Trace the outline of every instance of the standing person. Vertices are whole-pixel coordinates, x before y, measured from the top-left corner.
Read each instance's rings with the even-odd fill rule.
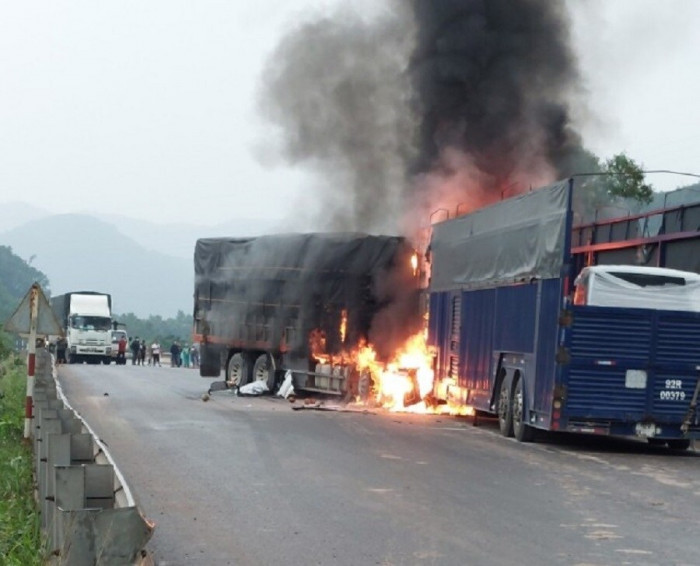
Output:
[[[194,368],[198,368],[199,366],[199,351],[196,344],[192,344],[190,351],[190,356],[193,369]]]
[[[139,363],[139,359],[140,349],[141,344],[138,335],[131,341],[130,347],[132,354],[132,365],[135,365]]]
[[[184,344],[184,346],[182,350],[182,363],[185,368],[189,368],[190,364],[190,352],[189,348],[187,344]]]
[[[152,361],[154,368],[157,364],[161,368],[160,357],[160,351],[161,347],[157,339],[156,339],[151,346],[151,351]]]
[[[60,365],[66,363],[66,356],[67,342],[65,338],[61,336],[57,339],[56,346],[56,363]]]
[[[147,347],[145,339],[141,339],[139,345],[139,365],[145,365]],[[149,359],[149,364],[150,362],[150,357]]]
[[[179,365],[178,359],[179,353],[179,349],[178,342],[174,341],[171,346],[170,348],[171,360],[171,367],[178,367]]]
[[[126,365],[126,357],[127,341],[126,337],[122,335],[118,343],[118,347],[116,363],[118,365]]]

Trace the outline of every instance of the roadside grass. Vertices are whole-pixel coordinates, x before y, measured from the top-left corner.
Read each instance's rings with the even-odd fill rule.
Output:
[[[42,558],[43,552],[39,513],[34,499],[32,454],[31,447],[23,443],[24,419],[24,402],[26,394],[26,365],[18,357],[11,355],[0,361],[0,563],[7,566],[40,566],[43,562]]]

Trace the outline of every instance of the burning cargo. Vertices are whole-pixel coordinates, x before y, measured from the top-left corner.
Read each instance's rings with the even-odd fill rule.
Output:
[[[254,238],[210,238],[197,240],[195,251],[194,335],[201,344],[200,376],[218,377],[223,367],[228,386],[238,388],[252,380],[265,382],[271,391],[287,371],[292,372],[294,388],[340,395],[356,394],[358,389],[357,351],[371,342],[379,358],[390,355],[397,344],[403,342],[422,325],[418,310],[419,280],[415,265],[415,252],[404,238],[353,233],[271,234]]]

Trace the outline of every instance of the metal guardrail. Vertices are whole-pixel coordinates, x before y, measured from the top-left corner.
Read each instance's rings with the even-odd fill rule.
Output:
[[[51,355],[44,349],[37,352],[36,379],[33,398],[34,419],[32,429],[38,502],[41,515],[41,527],[46,536],[50,564],[64,566],[100,565],[105,566],[145,565],[152,564],[152,559],[144,547],[153,534],[154,524],[146,519],[136,505],[128,486],[106,447],[89,426],[68,403],[56,375]]]

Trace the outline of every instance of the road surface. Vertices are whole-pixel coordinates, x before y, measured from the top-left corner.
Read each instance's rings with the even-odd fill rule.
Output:
[[[159,565],[502,565],[523,564],[572,565],[698,565],[697,521],[700,498],[700,459],[696,452],[676,453],[632,441],[560,436],[528,445],[500,437],[493,422],[474,427],[471,421],[457,418],[399,414],[293,411],[289,402],[272,398],[245,398],[218,391],[205,403],[201,397],[211,382],[190,369],[129,366],[61,366],[58,376],[72,404],[107,444],[146,516],[157,524],[149,547]]]

